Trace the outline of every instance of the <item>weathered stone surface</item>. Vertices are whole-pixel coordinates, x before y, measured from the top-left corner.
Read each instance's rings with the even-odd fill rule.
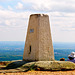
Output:
[[[70,62],[66,61],[40,61],[32,62],[20,61],[16,61],[14,62],[15,61],[12,62],[5,67],[4,69],[0,69],[0,73],[3,72],[1,73],[6,72],[4,73],[11,72],[25,72],[31,70],[35,70],[42,71],[40,70],[44,71],[44,70],[48,71],[52,71],[65,70],[75,70],[75,63]]]
[[[23,57],[23,60],[28,61],[36,61],[34,60],[38,61],[36,60],[41,61],[53,61],[54,59],[54,54],[52,42],[51,34],[49,20],[49,16],[48,15],[40,14],[33,14],[30,16],[29,23],[27,33],[27,35],[25,45]]]
[[[75,64],[71,62],[65,61],[38,61],[36,62],[30,62],[25,64],[20,68],[29,68],[27,69],[31,68],[37,70],[37,68],[40,68],[40,70],[48,70],[46,71],[51,70],[57,70],[55,71],[60,70],[75,70]]]

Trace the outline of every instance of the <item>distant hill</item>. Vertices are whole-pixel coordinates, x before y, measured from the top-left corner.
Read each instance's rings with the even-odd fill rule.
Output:
[[[25,42],[23,41],[0,41],[0,61],[5,61],[18,60],[22,60],[23,58],[23,54]],[[65,60],[67,60],[68,56],[71,52],[75,52],[75,43],[59,43],[55,42],[57,43],[53,43],[54,50],[55,60],[60,60],[60,58],[65,58]]]
[[[71,49],[75,49],[75,43],[74,43],[70,42],[72,43],[68,42],[70,43],[64,42],[60,42],[60,43],[58,42],[54,42],[53,45],[54,48],[61,48],[66,49],[64,48]]]
[[[24,46],[25,42],[23,41],[0,41],[0,50],[23,50],[24,48]]]

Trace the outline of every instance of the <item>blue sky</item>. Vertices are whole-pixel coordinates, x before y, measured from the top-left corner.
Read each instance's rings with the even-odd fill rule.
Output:
[[[52,37],[53,42],[75,42],[75,1],[73,0],[61,0],[63,1],[59,0],[0,0],[0,41],[25,41],[28,24],[29,16],[31,14],[39,13],[48,14],[49,16],[51,29]]]

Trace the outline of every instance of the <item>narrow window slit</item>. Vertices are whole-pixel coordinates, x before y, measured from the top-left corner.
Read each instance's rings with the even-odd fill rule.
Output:
[[[29,49],[29,55],[31,52],[31,45]]]

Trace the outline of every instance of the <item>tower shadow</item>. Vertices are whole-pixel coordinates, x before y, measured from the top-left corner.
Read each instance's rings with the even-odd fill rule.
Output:
[[[15,69],[22,66],[23,65],[30,62],[25,61],[15,61],[17,62],[13,62],[9,64],[4,68],[2,69]]]

